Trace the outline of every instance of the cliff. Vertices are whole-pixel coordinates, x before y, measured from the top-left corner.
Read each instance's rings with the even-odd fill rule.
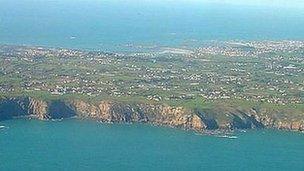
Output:
[[[120,102],[108,101],[92,102],[88,102],[80,100],[51,100],[47,101],[30,98],[24,97],[26,98],[12,98],[2,99],[0,102],[0,120],[11,119],[17,117],[21,117],[25,116],[32,117],[43,120],[76,117],[82,119],[95,119],[104,122],[125,122],[129,123],[134,122],[148,123],[158,125],[162,125],[185,129],[194,130],[200,132],[207,130],[215,130],[219,129],[226,130],[242,129],[265,128],[270,128],[291,130],[300,131],[304,131],[304,115],[302,110],[299,115],[288,115],[287,111],[281,110],[271,110],[264,108],[252,108],[228,107],[217,105],[209,108],[195,109],[188,109],[181,107],[175,107],[163,104],[148,104],[142,103],[132,104],[128,104]]]

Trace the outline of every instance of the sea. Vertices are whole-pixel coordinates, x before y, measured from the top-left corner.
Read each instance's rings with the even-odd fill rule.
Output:
[[[180,47],[189,48],[207,41],[222,40],[304,40],[304,0],[298,0],[178,0],[0,0],[0,44],[32,45],[109,51],[133,51],[158,47]]]
[[[44,121],[21,119],[2,121],[1,125],[6,127],[0,129],[0,170],[120,170],[265,170],[269,171],[288,170],[304,170],[304,164],[303,160],[304,156],[304,134],[297,132],[291,132],[272,130],[254,130],[243,132],[235,132],[231,135],[227,136],[213,136],[197,134],[195,132],[163,127],[158,127],[145,124],[106,124],[88,120],[84,120],[68,119],[60,121]]]
[[[304,40],[304,0],[298,0],[125,0],[0,0],[0,44],[52,47],[119,52],[145,51],[150,49],[166,47],[190,49],[208,41],[245,40],[251,41],[272,40]],[[70,119],[59,121],[43,121],[23,119],[0,121],[0,170],[268,170],[304,170],[304,133],[272,130],[256,130],[235,132],[231,135],[218,136],[202,135],[194,132],[142,124],[105,124],[94,121]]]

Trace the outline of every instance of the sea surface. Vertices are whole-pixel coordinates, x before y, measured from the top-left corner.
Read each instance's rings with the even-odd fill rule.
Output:
[[[59,121],[45,121],[18,119],[0,122],[0,125],[6,127],[0,129],[0,170],[270,170],[304,170],[304,164],[303,160],[304,156],[304,134],[300,133],[269,130],[265,130],[241,132],[233,133],[237,138],[232,139],[213,136],[199,135],[194,132],[162,127],[156,127],[143,124],[104,124],[93,121],[70,119]]]
[[[218,40],[304,40],[304,0],[269,0],[0,0],[0,44],[18,44],[87,49],[111,51],[138,50],[142,48],[165,47],[191,47],[205,41]]]

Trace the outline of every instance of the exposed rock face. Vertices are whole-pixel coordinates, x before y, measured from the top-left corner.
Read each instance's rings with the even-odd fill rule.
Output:
[[[300,116],[288,116],[287,112],[283,114],[282,115],[282,111],[275,111],[277,110],[268,111],[265,109],[257,111],[257,110],[253,108],[247,109],[227,108],[215,107],[217,108],[206,110],[205,112],[210,115],[211,115],[213,119],[217,122],[218,127],[221,129],[242,129],[265,128],[271,128],[288,130],[303,131],[304,125],[304,113]]]
[[[101,101],[97,103],[93,103],[77,100],[66,101],[58,100],[44,101],[31,98],[11,98],[9,99],[2,99],[0,102],[0,120],[10,119],[15,117],[24,116],[31,116],[42,120],[66,118],[77,116],[79,118],[89,118],[99,120],[105,122],[138,122],[149,123],[159,125],[164,125],[174,127],[199,131],[221,129],[229,130],[237,129],[270,128],[304,131],[304,119],[303,115],[287,119],[282,111],[269,111],[262,109],[257,110],[253,108],[248,109],[228,108],[217,107],[201,110],[190,110],[180,107],[174,107],[166,105],[152,104],[129,104],[110,101]]]
[[[42,120],[46,119],[50,119],[50,116],[48,114],[48,106],[47,102],[41,100],[37,100],[32,98],[29,98],[30,103],[29,104],[28,112],[31,116],[32,115],[37,118]]]
[[[160,125],[166,125],[170,126],[196,130],[200,131],[205,129],[205,125],[197,115],[192,113],[182,108],[159,105],[141,104],[131,105],[120,103],[105,101],[103,101],[95,105],[83,102],[84,101],[74,101],[73,103],[74,109],[78,114],[79,117],[88,118],[92,118],[104,121],[105,122],[145,122]]]

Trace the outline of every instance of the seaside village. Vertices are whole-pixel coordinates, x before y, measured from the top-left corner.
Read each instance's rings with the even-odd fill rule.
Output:
[[[96,97],[128,97],[133,98],[138,97],[153,101],[184,100],[202,98],[207,100],[226,99],[239,99],[280,104],[298,104],[303,103],[304,92],[304,63],[303,52],[304,42],[294,41],[270,42],[213,42],[198,48],[189,50],[161,48],[152,52],[125,54],[107,53],[96,51],[88,51],[48,48],[13,46],[0,46],[1,66],[0,74],[1,78],[0,90],[1,94],[10,93],[20,93],[24,92],[39,93],[43,92],[59,96],[69,94]]]

